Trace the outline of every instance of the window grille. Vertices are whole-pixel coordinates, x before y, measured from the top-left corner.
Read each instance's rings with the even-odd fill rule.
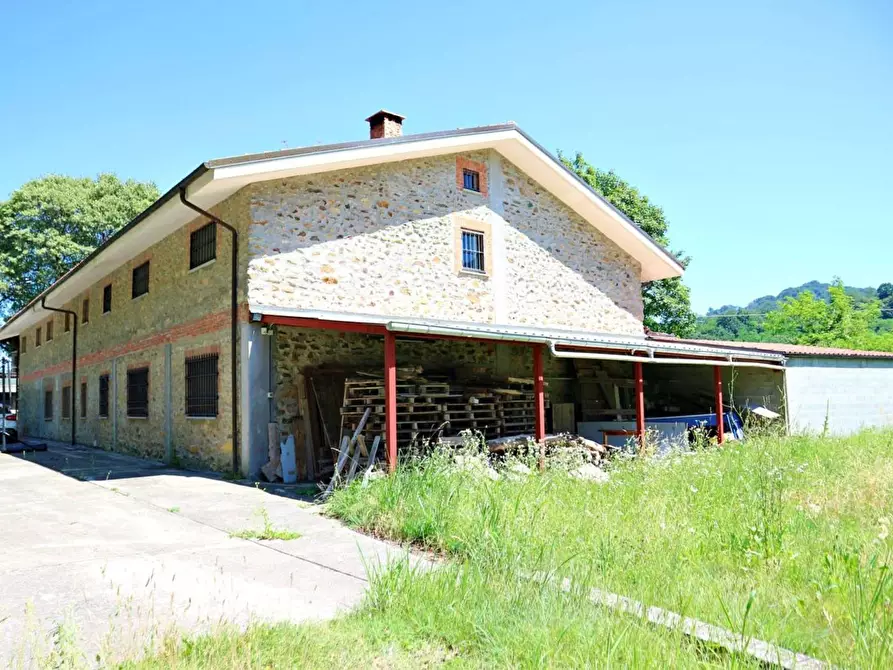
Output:
[[[479,172],[473,170],[463,169],[463,185],[466,190],[470,190],[478,192],[480,191],[480,177]]]
[[[149,272],[150,268],[149,261],[146,262],[132,270],[132,298],[136,298],[149,292]]]
[[[216,417],[218,413],[218,353],[195,356],[186,359],[186,415],[192,417]]]
[[[44,394],[44,416],[45,420],[52,420],[53,416],[53,393],[52,389],[45,389]]]
[[[462,230],[462,266],[464,270],[483,273],[485,270],[484,245],[484,233]]]
[[[103,304],[102,309],[103,313],[109,313],[112,308],[112,287],[110,283],[103,288]]]
[[[127,371],[127,417],[145,418],[148,417],[149,405],[149,368],[142,368]]]
[[[53,321],[51,320],[46,323],[46,341],[48,342],[53,339]]]
[[[82,303],[82,323],[85,324],[89,322],[89,299],[85,298]]]
[[[109,417],[109,374],[99,376],[99,417]]]
[[[80,391],[80,401],[79,414],[80,418],[86,418],[87,414],[87,382],[81,382]]]
[[[62,419],[71,419],[71,401],[72,395],[71,390],[71,386],[64,386],[62,389],[62,398],[61,415]]]
[[[216,224],[212,222],[191,233],[190,240],[190,269],[195,268],[216,258]]]

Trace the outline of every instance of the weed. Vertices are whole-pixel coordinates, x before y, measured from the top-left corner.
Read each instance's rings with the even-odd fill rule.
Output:
[[[263,529],[259,531],[252,529],[246,529],[231,533],[229,537],[254,540],[292,540],[301,537],[299,532],[277,529],[273,526],[268,513],[265,507],[260,507],[256,513],[261,517],[263,524]]]
[[[180,511],[180,507],[178,506],[174,506],[167,509],[167,511],[171,513],[179,513]]]

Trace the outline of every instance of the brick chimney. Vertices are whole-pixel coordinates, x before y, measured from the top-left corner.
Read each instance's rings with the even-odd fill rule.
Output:
[[[402,123],[405,117],[385,110],[380,110],[366,119],[370,126],[370,139],[374,139],[398,137],[402,135]]]

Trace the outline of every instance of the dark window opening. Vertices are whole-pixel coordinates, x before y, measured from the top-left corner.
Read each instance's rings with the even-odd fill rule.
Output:
[[[48,342],[53,339],[53,322],[52,320],[46,323],[46,341]]]
[[[109,416],[109,374],[99,376],[99,405],[98,412],[99,416],[104,418]]]
[[[186,359],[186,415],[192,417],[216,417],[218,413],[218,353],[197,356]]]
[[[86,418],[87,414],[87,382],[81,382],[80,391],[80,399],[79,416],[82,418]]]
[[[485,272],[484,246],[484,233],[462,230],[462,266],[464,270],[483,273]]]
[[[216,258],[216,224],[212,222],[191,233],[190,240],[190,269],[195,268]]]
[[[62,419],[71,419],[71,404],[72,392],[71,386],[63,386],[61,399],[62,397],[61,415]]]
[[[473,170],[463,169],[463,183],[464,189],[479,192],[480,190],[480,177],[479,172]]]
[[[102,309],[103,313],[109,313],[112,308],[112,288],[111,283],[103,288],[103,302]]]
[[[85,324],[89,322],[89,298],[85,298],[82,303],[82,323]]]
[[[39,326],[36,330],[36,347],[40,347],[42,343],[41,341],[42,335],[42,330]]]
[[[127,371],[127,417],[145,418],[148,417],[149,403],[149,368],[142,368]]]
[[[53,389],[45,389],[44,396],[44,416],[45,420],[53,420]]]
[[[132,270],[132,298],[136,298],[149,292],[149,270],[150,268],[149,261],[146,262]]]
[[[70,315],[69,313],[65,313],[64,318],[64,332],[69,332],[71,327],[70,322]]]
[[[20,354],[23,354],[27,352],[27,340],[26,336],[22,336],[20,342]]]

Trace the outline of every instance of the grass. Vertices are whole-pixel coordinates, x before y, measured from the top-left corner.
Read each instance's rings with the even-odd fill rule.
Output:
[[[231,533],[230,537],[253,540],[293,540],[301,537],[299,532],[277,529],[273,526],[266,509],[262,507],[257,511],[263,522],[263,527],[261,530],[251,529],[245,529]]]
[[[189,639],[168,638],[156,655],[128,667],[155,668],[292,667],[482,667],[757,667],[751,659],[693,642],[677,632],[655,628],[636,618],[596,607],[580,591],[567,594],[524,577],[539,572],[632,597],[847,667],[884,668],[893,666],[893,585],[889,573],[893,511],[893,432],[874,431],[843,439],[807,437],[763,437],[717,449],[657,460],[617,462],[605,485],[576,480],[559,471],[492,480],[469,469],[459,469],[444,455],[404,463],[394,476],[336,491],[327,510],[358,529],[435,551],[448,559],[438,570],[416,571],[403,562],[372,576],[367,598],[359,609],[325,624],[257,626],[241,632],[226,628]]]

